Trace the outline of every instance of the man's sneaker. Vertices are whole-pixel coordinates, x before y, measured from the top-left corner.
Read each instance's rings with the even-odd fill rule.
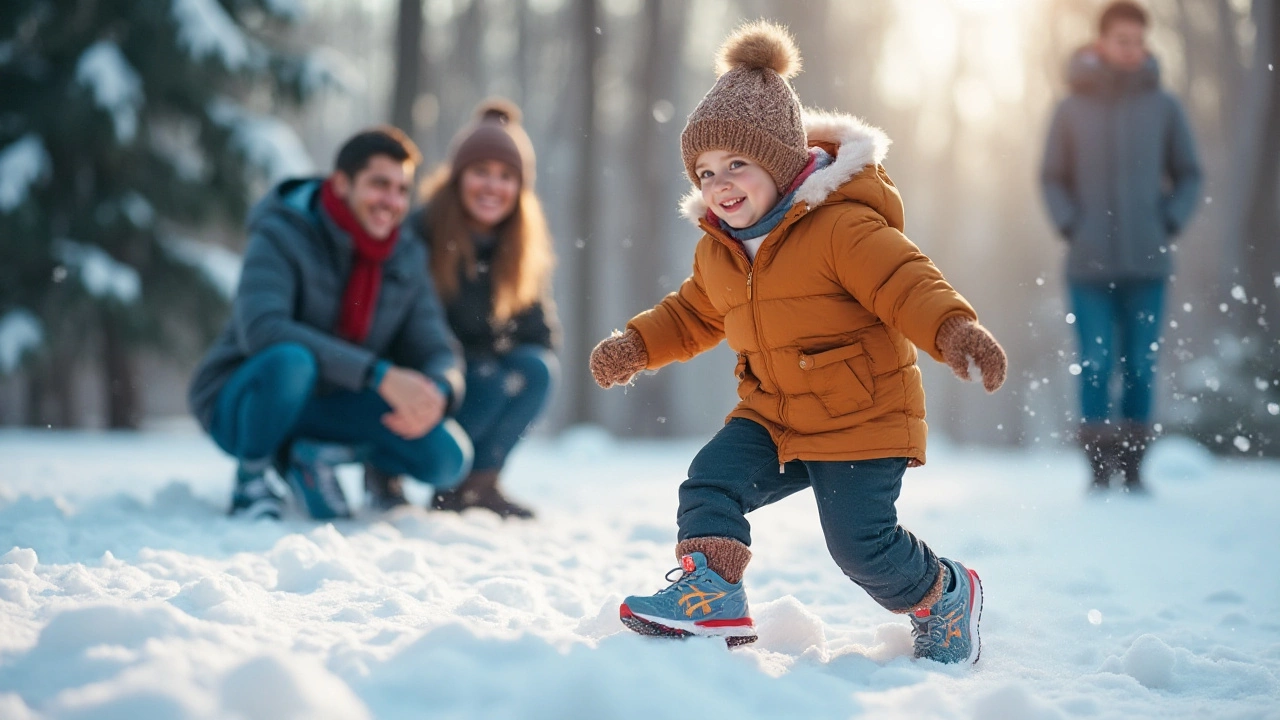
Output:
[[[229,511],[230,516],[254,520],[265,518],[278,520],[283,515],[285,498],[278,494],[269,483],[264,470],[252,471],[241,465],[237,469],[235,486]]]
[[[336,476],[336,469],[338,465],[356,461],[356,452],[349,446],[306,440],[297,440],[292,445],[286,477],[296,499],[304,511],[314,519],[325,520],[351,517],[350,508]]]
[[[940,561],[950,574],[948,585],[942,596],[931,608],[919,610],[910,616],[914,638],[913,654],[917,658],[929,659],[942,663],[976,663],[980,654],[979,624],[983,600],[982,586],[978,574],[957,562],[944,558]]]
[[[629,596],[620,607],[620,619],[631,630],[644,635],[671,637],[706,636],[724,637],[730,647],[753,642],[757,639],[742,583],[729,583],[708,567],[704,553],[694,552],[681,557],[681,566],[668,573],[668,581],[674,572],[682,573],[669,587],[651,596]]]

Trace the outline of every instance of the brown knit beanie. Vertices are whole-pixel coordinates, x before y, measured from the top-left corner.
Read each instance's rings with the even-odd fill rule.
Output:
[[[787,188],[808,162],[806,136],[801,117],[801,105],[788,81],[801,71],[801,57],[793,39],[785,28],[767,21],[756,21],[741,26],[727,38],[717,54],[718,79],[689,117],[681,138],[683,161],[691,181],[699,188],[701,183],[695,172],[696,160],[700,153],[710,150],[724,150],[740,153],[755,160],[771,175],[780,191]]]
[[[461,129],[451,143],[450,164],[455,177],[467,166],[478,161],[497,160],[510,165],[520,173],[523,187],[532,188],[535,180],[535,157],[531,141],[520,124],[521,112],[515,104],[505,99],[496,97],[484,100],[476,108],[473,122]]]

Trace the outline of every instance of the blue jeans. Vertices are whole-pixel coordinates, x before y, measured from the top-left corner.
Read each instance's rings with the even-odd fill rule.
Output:
[[[299,343],[284,343],[272,346],[247,360],[220,389],[211,421],[211,435],[220,448],[242,461],[265,461],[273,457],[284,444],[297,437],[356,446],[366,460],[383,471],[394,474],[407,474],[440,490],[451,489],[461,482],[471,463],[473,448],[457,423],[447,418],[423,437],[408,441],[383,426],[380,418],[392,408],[372,390],[356,392],[342,391],[316,395],[317,367],[313,354]]]
[[[468,359],[466,377],[466,395],[462,406],[457,414],[457,421],[470,437],[475,449],[474,470],[499,470],[505,463],[507,456],[544,408],[558,372],[558,362],[553,354],[542,346],[520,345],[504,356]]]
[[[1123,366],[1123,386],[1119,418],[1145,424],[1150,420],[1158,354],[1158,346],[1165,290],[1164,280],[1153,280],[1095,284],[1071,283],[1070,292],[1080,344],[1080,384],[1082,420],[1087,423],[1101,422],[1112,417],[1114,405],[1110,394],[1110,382],[1117,359]]]
[[[755,422],[733,417],[697,455],[679,492],[679,540],[701,537],[728,537],[750,545],[750,526],[744,515],[809,487],[813,489],[828,550],[842,571],[882,606],[895,612],[911,608],[922,600],[935,583],[939,569],[939,559],[927,545],[898,524],[895,504],[908,461],[905,457],[855,461],[791,461],[780,472],[776,447],[767,430]]]

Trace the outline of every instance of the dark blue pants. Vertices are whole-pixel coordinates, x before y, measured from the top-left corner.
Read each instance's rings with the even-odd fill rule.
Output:
[[[388,473],[408,475],[442,490],[457,486],[469,468],[472,455],[471,444],[455,421],[446,419],[423,437],[408,441],[389,431],[380,420],[391,409],[374,391],[314,393],[318,375],[315,357],[303,346],[292,342],[275,345],[250,358],[234,373],[219,393],[212,417],[211,435],[220,448],[242,461],[261,462],[271,459],[282,445],[296,437],[356,446],[367,461]]]
[[[1120,418],[1145,424],[1150,420],[1158,354],[1158,347],[1165,289],[1163,280],[1095,284],[1073,283],[1069,286],[1080,346],[1080,385],[1082,421],[1092,423],[1113,418],[1114,403],[1111,398],[1110,383],[1117,360],[1123,367]]]
[[[898,524],[895,504],[907,464],[906,457],[858,461],[791,461],[780,474],[776,447],[767,431],[755,422],[733,417],[696,456],[689,470],[689,478],[680,486],[678,515],[679,539],[714,536],[731,538],[750,545],[750,527],[745,514],[807,488],[813,489],[828,550],[842,571],[885,608],[895,611],[907,610],[922,600],[935,583],[939,569],[938,559],[928,546]]]
[[[466,396],[456,419],[470,437],[475,451],[474,470],[496,470],[502,468],[509,453],[544,408],[558,372],[558,362],[551,352],[539,346],[521,345],[502,357],[468,358],[466,378]]]

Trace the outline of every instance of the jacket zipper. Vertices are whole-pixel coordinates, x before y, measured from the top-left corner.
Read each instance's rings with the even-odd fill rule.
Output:
[[[753,316],[753,321],[757,335],[757,341],[760,342],[763,336],[760,318],[758,302],[754,299],[754,266],[744,249],[740,245],[726,240],[712,229],[706,221],[699,221],[703,229],[725,245],[742,261],[746,264],[747,273],[746,277],[747,295],[748,301],[752,304]],[[766,363],[769,376],[775,387],[779,389],[779,419],[785,422],[786,404],[786,395],[782,392],[773,369],[771,361]],[[785,474],[785,463],[783,459],[783,446],[791,430],[784,430],[777,448],[779,460],[779,474]]]

